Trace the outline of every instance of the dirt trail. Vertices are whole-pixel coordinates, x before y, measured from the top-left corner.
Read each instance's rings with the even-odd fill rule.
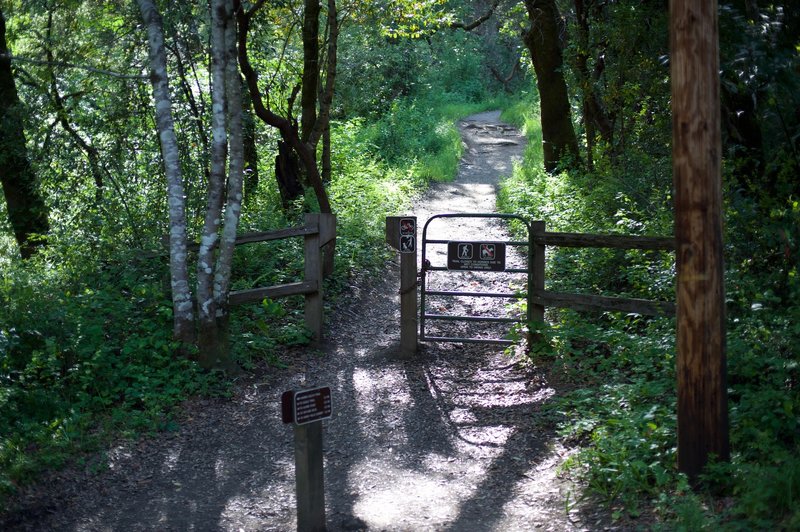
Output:
[[[571,507],[574,487],[558,476],[557,467],[570,453],[536,423],[536,411],[555,393],[538,371],[521,368],[499,348],[453,344],[427,344],[415,360],[403,361],[393,356],[398,330],[398,271],[392,264],[384,279],[365,279],[353,288],[353,295],[331,312],[328,341],[322,353],[302,353],[293,367],[238,386],[234,399],[192,402],[178,431],[113,448],[103,460],[109,468],[96,475],[74,470],[60,472],[21,496],[19,510],[0,519],[0,529],[39,530],[227,530],[291,531],[296,529],[295,513],[292,430],[280,423],[279,395],[285,389],[328,384],[333,389],[334,417],[325,423],[326,495],[328,530],[447,531],[602,530],[608,521],[588,508]],[[512,159],[521,157],[525,139],[500,121],[498,112],[473,115],[459,124],[467,147],[456,183],[436,185],[414,206],[421,225],[434,212],[492,212],[498,176],[510,173]],[[499,224],[469,222],[455,230],[464,239],[506,239]],[[459,302],[454,310],[476,313],[498,311],[490,305]],[[458,283],[469,287],[482,282],[476,276],[464,273]]]

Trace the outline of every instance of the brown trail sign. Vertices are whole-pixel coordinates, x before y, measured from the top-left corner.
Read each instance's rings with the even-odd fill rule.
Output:
[[[506,248],[506,244],[501,242],[464,242],[452,241],[448,243],[448,259],[447,263],[448,269],[455,270],[488,271],[505,271]]]
[[[295,466],[297,513],[297,532],[314,532],[326,530],[323,458],[322,420],[330,418],[332,413],[331,391],[329,386],[298,391],[290,390],[283,393],[281,399],[282,422],[294,424],[295,448]]]

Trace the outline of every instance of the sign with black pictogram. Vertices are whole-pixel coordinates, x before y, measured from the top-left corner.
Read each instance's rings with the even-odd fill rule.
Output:
[[[416,250],[416,218],[400,218],[400,246],[399,251],[402,253],[414,253]]]
[[[400,240],[400,253],[413,253],[415,250],[415,236],[407,235],[401,235]]]
[[[416,235],[416,218],[400,218],[400,235]]]
[[[487,242],[464,242],[450,241],[448,244],[448,256],[447,265],[448,269],[453,270],[494,271],[504,271],[506,250],[505,243]]]
[[[330,387],[322,387],[318,388],[299,391],[287,391],[283,393],[281,398],[282,406],[282,421],[285,423],[294,423],[297,425],[301,425],[324,419],[330,418],[332,414],[331,399],[331,392]]]

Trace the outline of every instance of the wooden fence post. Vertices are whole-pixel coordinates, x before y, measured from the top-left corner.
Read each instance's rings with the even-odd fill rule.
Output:
[[[401,253],[400,263],[400,301],[401,305],[400,322],[401,331],[400,354],[402,358],[410,358],[417,354],[418,330],[417,273],[417,251],[416,246],[412,253]]]
[[[305,324],[311,332],[313,337],[313,344],[317,344],[322,341],[323,321],[323,262],[321,258],[322,241],[321,236],[321,226],[327,223],[321,221],[321,215],[317,213],[310,213],[305,215],[305,222],[307,227],[317,229],[313,234],[309,234],[304,237],[305,281],[316,282],[317,290],[305,295]]]
[[[671,60],[673,131],[673,174],[675,193],[675,228],[677,271],[677,320],[678,468],[695,481],[711,454],[724,461],[729,459],[728,419],[726,379],[725,330],[721,205],[721,152],[717,0],[672,0],[671,4]]]
[[[386,242],[400,253],[400,349],[399,353],[401,358],[410,358],[417,354],[418,339],[417,258],[418,254],[417,235],[417,218],[413,216],[387,216],[386,221]]]
[[[320,244],[322,248],[323,278],[327,279],[332,275],[335,263],[334,258],[336,250],[336,218],[335,214],[319,213]]]
[[[544,305],[539,303],[533,303],[544,291],[545,287],[545,246],[543,242],[546,226],[545,221],[534,221],[530,222],[529,265],[528,308],[528,321],[533,322],[544,323]],[[529,339],[529,343],[540,338],[539,334],[532,334]]]

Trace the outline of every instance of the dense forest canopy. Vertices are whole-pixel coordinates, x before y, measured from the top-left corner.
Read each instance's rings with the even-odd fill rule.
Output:
[[[334,212],[339,218],[339,239],[328,257],[331,289],[346,287],[352,270],[380,268],[383,216],[409,208],[409,199],[433,180],[452,179],[462,146],[452,122],[474,110],[499,108],[525,129],[532,147],[499,192],[502,209],[544,220],[555,230],[673,235],[670,91],[669,6],[665,0],[228,0],[170,2],[153,0],[1,0],[0,7],[0,163],[4,199],[0,207],[0,492],[6,492],[74,452],[75,435],[162,426],[175,402],[191,394],[225,393],[224,377],[210,368],[281,364],[282,348],[310,340],[292,299],[233,310],[226,301],[230,290],[288,282],[303,269],[299,244],[290,242],[232,251],[235,234],[300,224],[304,212]],[[789,2],[720,1],[719,14],[726,278],[733,461],[707,475],[742,498],[735,514],[754,523],[798,527],[800,333],[800,14]],[[588,391],[559,413],[564,432],[588,445],[584,470],[591,486],[633,513],[642,499],[694,504],[674,469],[674,323],[608,313],[582,317],[566,310],[551,317],[546,341],[531,357],[572,373]],[[588,255],[564,250],[554,256],[554,285],[673,300],[674,258],[630,252]],[[604,370],[624,383],[602,391],[608,402],[590,400]],[[747,475],[779,486],[760,494],[742,486]],[[612,438],[612,418],[628,441]],[[626,463],[624,453],[643,457]]]

